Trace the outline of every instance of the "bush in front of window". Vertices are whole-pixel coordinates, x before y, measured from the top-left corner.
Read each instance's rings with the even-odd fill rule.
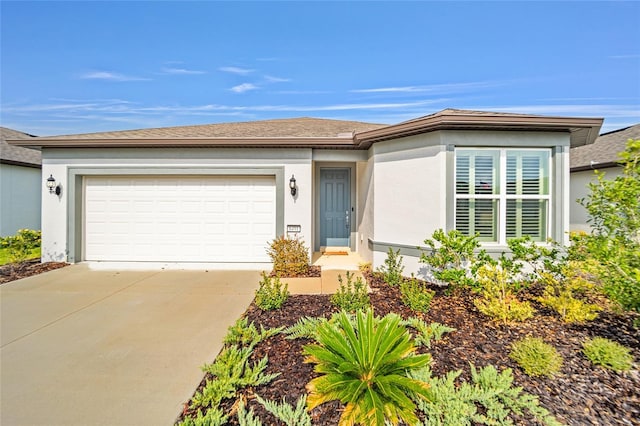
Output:
[[[528,302],[521,301],[517,298],[513,289],[513,284],[509,281],[508,272],[499,265],[491,264],[485,264],[478,269],[477,275],[478,281],[481,287],[481,297],[474,300],[474,304],[479,311],[495,320],[507,323],[518,321],[523,321],[532,317],[535,311]]]
[[[438,280],[449,285],[453,290],[468,287],[477,288],[477,281],[473,278],[471,268],[474,263],[477,259],[474,251],[481,246],[476,236],[466,236],[457,230],[452,230],[446,233],[442,229],[438,229],[433,233],[432,238],[427,238],[424,242],[431,250],[427,253],[423,252],[420,258],[420,262],[429,265],[433,276]]]

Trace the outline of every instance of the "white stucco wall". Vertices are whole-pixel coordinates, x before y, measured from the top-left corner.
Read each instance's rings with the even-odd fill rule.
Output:
[[[357,197],[357,215],[356,222],[357,226],[356,241],[356,250],[361,258],[366,262],[373,262],[373,253],[369,246],[369,239],[374,237],[374,207],[375,199],[373,175],[374,173],[374,161],[368,161],[366,162],[357,162],[356,167]]]
[[[570,175],[570,231],[581,231],[590,232],[591,228],[587,221],[588,217],[586,209],[576,200],[586,197],[589,193],[588,184],[597,181],[595,174],[593,170],[584,170],[586,171],[572,172]],[[600,170],[605,173],[605,178],[613,180],[622,174],[622,167],[613,167]]]
[[[43,175],[52,174],[62,187],[62,194],[58,196],[43,192],[42,210],[43,214],[43,261],[57,261],[68,260],[69,234],[75,231],[69,228],[68,217],[74,206],[73,200],[69,200],[69,174],[71,169],[119,169],[125,171],[129,169],[183,170],[186,176],[190,169],[241,168],[284,168],[284,232],[287,224],[301,225],[302,231],[300,236],[309,244],[312,239],[313,172],[311,149],[290,150],[274,149],[210,149],[204,148],[188,149],[156,148],[158,149],[43,149]],[[298,190],[297,197],[292,197],[288,186],[291,175],[295,175]],[[82,188],[75,188],[77,193]]]
[[[35,168],[4,164],[0,164],[0,236],[14,235],[20,229],[30,229],[39,230],[41,226],[40,204],[41,196],[41,190],[44,186],[44,182],[41,177],[41,169]]]
[[[437,228],[446,228],[446,148],[440,144],[440,132],[430,134],[413,136],[397,140],[377,143],[372,147],[372,160],[374,167],[375,204],[373,210],[374,234],[373,238],[376,242],[413,247],[422,246],[424,239],[430,236]],[[417,257],[404,255],[405,273],[417,272],[420,267]],[[386,257],[386,252],[374,251],[372,265],[376,268],[381,265]]]

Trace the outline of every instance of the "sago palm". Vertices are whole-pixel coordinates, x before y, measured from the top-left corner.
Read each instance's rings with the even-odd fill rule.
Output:
[[[386,419],[395,425],[401,420],[410,425],[419,423],[415,411],[416,407],[411,396],[428,399],[429,385],[423,382],[408,377],[408,372],[427,366],[431,360],[430,354],[418,355],[408,330],[401,323],[401,318],[395,314],[389,314],[382,318],[376,318],[370,308],[366,313],[358,312],[354,323],[345,312],[341,313],[335,322],[325,322],[319,326],[317,343],[304,346],[305,362],[316,363],[315,371],[323,374],[307,383],[307,389],[310,394],[307,401],[308,408],[312,409],[323,403],[333,400],[340,400],[346,407],[340,419],[340,426],[357,424],[383,426]]]

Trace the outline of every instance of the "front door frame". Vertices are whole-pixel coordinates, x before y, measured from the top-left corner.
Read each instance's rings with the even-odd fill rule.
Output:
[[[338,162],[316,162],[314,166],[314,189],[315,193],[314,200],[314,246],[314,251],[320,251],[321,238],[320,203],[321,202],[320,195],[321,175],[320,170],[333,168],[342,169],[349,169],[350,189],[349,187],[351,208],[350,217],[349,246],[351,251],[355,251],[355,241],[356,227],[354,221],[357,216],[356,201],[356,188],[355,163],[350,162],[346,163]]]

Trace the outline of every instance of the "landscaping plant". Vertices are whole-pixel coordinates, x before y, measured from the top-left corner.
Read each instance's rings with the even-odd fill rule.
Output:
[[[304,244],[303,240],[296,238],[290,238],[283,236],[276,238],[271,242],[267,252],[273,263],[273,271],[276,276],[285,277],[294,277],[307,274],[310,268],[309,255],[309,250]]]
[[[261,310],[268,310],[279,309],[287,299],[289,295],[288,286],[286,283],[282,283],[279,276],[273,277],[268,276],[265,272],[262,272],[262,279],[259,284],[259,288],[255,291],[255,303]]]
[[[357,277],[354,282],[354,274],[347,271],[346,274],[346,282],[343,281],[342,275],[338,275],[339,287],[336,293],[331,296],[331,303],[333,304],[342,310],[349,312],[355,312],[359,310],[367,308],[370,304],[370,298],[365,284],[361,277]]]
[[[273,401],[265,400],[258,395],[256,395],[256,399],[264,408],[287,426],[311,426],[311,418],[306,409],[306,395],[301,396],[296,403],[296,406],[294,407],[284,401],[281,404]]]
[[[411,278],[403,281],[400,285],[401,298],[403,303],[414,311],[425,313],[429,311],[430,305],[435,293],[434,291],[427,288],[425,283],[412,276]]]
[[[386,283],[392,286],[397,285],[401,283],[403,279],[402,274],[404,267],[402,264],[403,260],[403,256],[399,256],[400,250],[394,251],[389,247],[386,258],[383,265],[378,268],[379,272],[381,273],[383,278]]]
[[[471,364],[472,383],[463,382],[456,387],[456,379],[461,375],[462,371],[451,371],[441,378],[433,377],[430,368],[425,368],[412,373],[412,377],[428,383],[431,387],[430,394],[433,398],[429,401],[417,400],[419,410],[425,414],[426,420],[425,425],[454,426],[468,426],[477,424],[490,425],[514,425],[513,420],[509,417],[513,413],[523,417],[525,413],[547,425],[561,425],[545,408],[540,406],[537,397],[523,392],[521,387],[513,387],[513,377],[511,369],[506,369],[499,373],[495,367],[490,365],[478,370]]]
[[[475,287],[476,283],[471,274],[471,267],[476,258],[474,251],[481,246],[476,236],[468,237],[456,230],[452,230],[446,233],[441,229],[437,229],[433,234],[431,239],[427,239],[423,242],[430,248],[430,252],[421,254],[420,262],[429,265],[433,274],[436,279],[448,284],[454,289],[465,287]]]
[[[430,363],[431,358],[429,354],[417,355],[408,330],[401,323],[401,318],[393,313],[380,318],[375,316],[370,308],[366,312],[359,311],[356,315],[355,326],[345,312],[339,314],[336,322],[324,322],[319,326],[317,343],[306,345],[303,350],[307,362],[316,364],[314,369],[319,375],[307,384],[308,395],[307,405],[310,410],[328,401],[338,400],[346,405],[340,419],[340,425],[352,425],[356,424],[384,426],[386,421],[394,425],[402,421],[410,425],[418,424],[415,403],[412,398],[427,399],[429,395],[429,385],[408,375],[413,371],[425,367]]]
[[[603,289],[607,296],[625,309],[640,312],[640,140],[628,140],[625,151],[620,154],[623,171],[621,175],[612,180],[606,179],[604,173],[595,170],[597,182],[589,184],[590,194],[579,202],[587,209],[589,217],[588,221],[594,230],[590,235],[585,234],[573,241],[581,248],[582,253],[587,253],[595,262],[590,264],[590,271],[597,275],[603,285]]]
[[[25,229],[19,229],[16,234],[12,236],[0,237],[0,248],[8,250],[8,259],[9,263],[16,264],[24,261],[32,257],[34,252],[41,246],[41,231]]]
[[[478,269],[477,278],[481,288],[481,297],[474,300],[474,304],[480,312],[494,319],[506,323],[514,321],[523,321],[533,316],[534,310],[528,302],[521,301],[517,298],[513,289],[513,284],[509,281],[508,272],[499,265],[491,264],[486,264]]]
[[[422,319],[415,317],[410,317],[402,322],[402,324],[415,330],[414,343],[417,347],[424,346],[430,349],[432,340],[440,340],[444,334],[455,331],[455,329],[436,322],[428,324]]]
[[[583,353],[593,364],[602,366],[602,367],[616,371],[626,371],[630,370],[633,362],[633,358],[629,349],[614,341],[605,338],[597,337],[592,339],[588,340],[583,343]]]
[[[559,372],[563,362],[562,358],[554,347],[546,343],[541,338],[527,337],[512,344],[512,349],[509,356],[522,367],[526,374],[530,376],[551,376]]]

